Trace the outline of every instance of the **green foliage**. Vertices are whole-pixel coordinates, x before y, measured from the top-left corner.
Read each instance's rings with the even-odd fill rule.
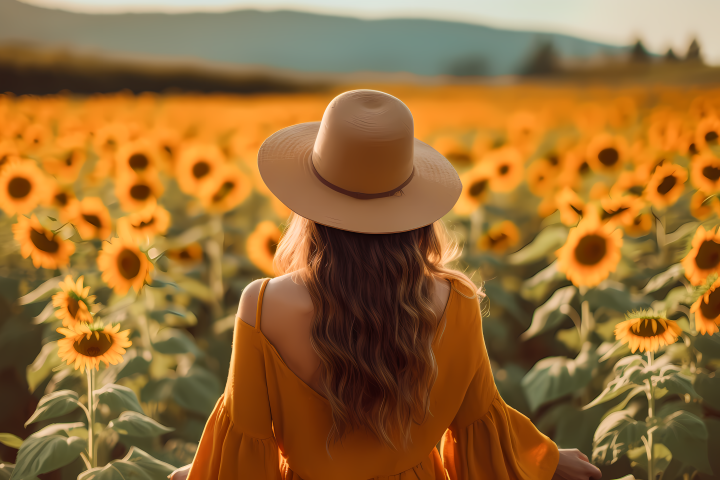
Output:
[[[128,454],[122,459],[110,461],[106,466],[94,468],[83,472],[78,478],[78,480],[125,480],[129,478],[140,480],[166,480],[168,475],[176,468],[173,466],[154,458],[138,448],[132,447]]]
[[[77,393],[70,390],[61,390],[42,397],[35,412],[25,424],[26,426],[32,423],[61,416],[71,412],[80,407]]]
[[[135,393],[130,388],[119,385],[109,384],[94,392],[96,398],[100,403],[108,406],[114,412],[131,411],[143,414],[144,413]]]
[[[55,470],[72,462],[87,448],[87,443],[84,439],[77,437],[68,437],[61,435],[49,435],[37,437],[31,437],[24,441],[19,450],[15,468],[10,478],[12,480],[20,480]]]
[[[121,414],[118,419],[111,421],[107,426],[122,435],[126,435],[138,437],[150,437],[159,435],[170,432],[174,429],[163,426],[151,418],[139,413],[130,411],[126,411]]]

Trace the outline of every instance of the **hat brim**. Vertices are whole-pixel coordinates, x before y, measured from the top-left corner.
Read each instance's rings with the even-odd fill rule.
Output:
[[[325,185],[315,176],[310,165],[314,145],[320,126],[320,122],[309,122],[291,126],[278,131],[265,140],[258,152],[258,166],[260,174],[267,187],[284,205],[297,214],[323,225],[354,232],[367,233],[397,233],[411,230],[431,224],[450,211],[461,194],[462,184],[456,171],[447,159],[427,144],[415,138],[414,153],[414,176],[401,192],[393,196],[373,199],[358,199],[338,192]]]

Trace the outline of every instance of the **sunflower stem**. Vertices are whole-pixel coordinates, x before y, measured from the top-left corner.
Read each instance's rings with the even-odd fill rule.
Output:
[[[581,344],[584,344],[593,328],[594,320],[590,311],[589,300],[583,300],[581,307],[581,329],[580,333],[581,339]]]
[[[655,480],[655,475],[653,461],[653,430],[652,425],[648,432],[648,444],[649,446],[647,450],[648,454],[648,476],[649,480]],[[654,397],[654,385],[651,377],[648,381],[648,388],[647,392],[648,400],[648,418],[651,424],[654,417],[655,406]],[[654,352],[650,351],[647,351],[647,360],[648,368],[652,367],[654,356]]]
[[[211,306],[214,319],[220,319],[223,315],[223,303],[224,292],[222,272],[224,233],[221,214],[217,214],[212,216],[210,221],[211,225],[212,235],[207,241],[206,250],[210,260],[209,285],[213,294],[213,301]]]
[[[96,457],[94,447],[94,433],[95,413],[94,390],[94,383],[95,377],[93,368],[87,368],[88,390],[88,408],[89,414],[88,437],[88,455],[91,469],[97,466]]]

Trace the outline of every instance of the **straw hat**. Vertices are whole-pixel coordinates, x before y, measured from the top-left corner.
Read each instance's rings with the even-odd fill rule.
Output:
[[[457,173],[448,160],[430,146],[414,138],[413,117],[406,105],[391,95],[376,90],[354,90],[340,94],[331,101],[325,111],[321,122],[301,123],[278,131],[265,140],[258,153],[258,167],[264,183],[280,201],[297,214],[321,224],[344,230],[363,233],[397,233],[423,227],[439,219],[451,209],[461,194],[462,186]]]

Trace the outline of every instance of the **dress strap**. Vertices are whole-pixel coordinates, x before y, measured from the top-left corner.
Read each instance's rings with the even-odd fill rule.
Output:
[[[263,282],[260,291],[258,299],[255,328],[259,331],[261,330],[261,316],[262,304],[265,290],[267,285],[271,278],[266,278]]]

